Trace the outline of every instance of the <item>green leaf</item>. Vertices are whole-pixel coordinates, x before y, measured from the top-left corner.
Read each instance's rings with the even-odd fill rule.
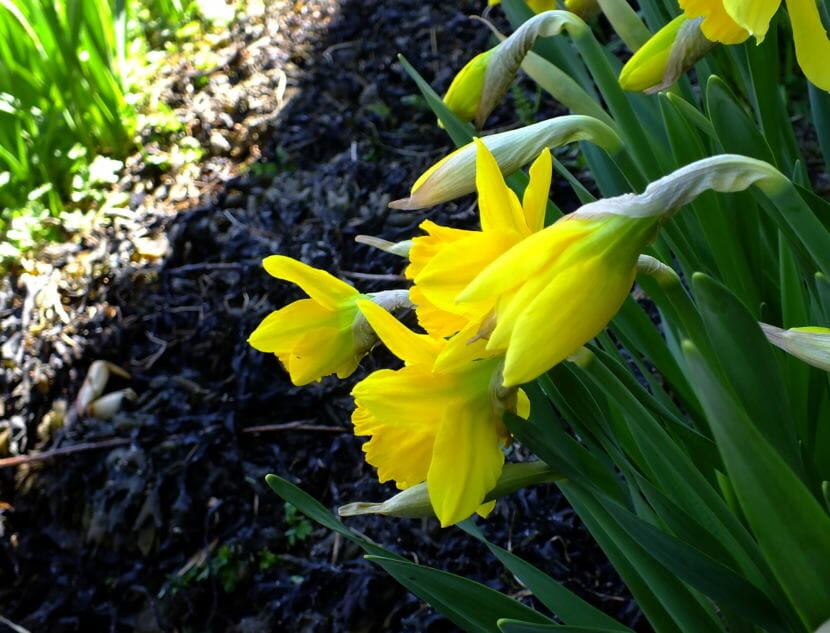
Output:
[[[691,370],[692,380],[708,417],[731,483],[749,524],[769,564],[804,623],[812,630],[816,628],[830,617],[830,608],[826,588],[830,586],[830,518],[822,506],[751,421],[724,384],[710,370],[697,348],[690,341],[684,341],[683,350]]]
[[[693,288],[708,335],[715,349],[721,351],[718,360],[737,396],[758,429],[796,473],[804,473],[793,425],[786,422],[792,418],[788,395],[781,377],[780,367],[766,338],[759,326],[757,320],[725,286],[701,273],[695,273],[693,277]]]
[[[512,618],[538,624],[552,624],[553,621],[523,604],[481,584],[457,575],[397,559],[371,555],[365,557],[381,567],[405,586],[413,593],[428,603],[468,633],[493,633],[499,631],[497,623],[501,618]]]
[[[623,529],[661,563],[680,578],[721,605],[729,608],[751,621],[771,631],[785,631],[787,628],[769,598],[757,587],[742,577],[733,569],[719,562],[698,549],[648,523],[615,502],[604,500],[602,505],[619,523]]]
[[[589,629],[619,632],[632,632],[628,628],[589,604],[533,565],[508,551],[488,541],[478,527],[468,519],[457,526],[485,544],[493,555],[531,591],[535,597],[561,620],[576,627],[599,627]]]
[[[414,564],[358,535],[347,527],[315,499],[290,482],[270,473],[265,479],[267,483],[275,493],[311,519],[340,534],[360,546],[367,554],[366,558],[379,565],[410,591],[428,603],[466,631],[470,633],[498,633],[497,620],[503,617],[514,618],[537,623],[552,623],[550,619],[522,604],[488,587],[453,574]]]
[[[726,152],[739,154],[756,158],[775,165],[773,154],[766,140],[759,131],[755,123],[738,102],[734,94],[726,83],[718,77],[713,75],[709,79],[706,86],[706,101],[708,115],[714,126],[719,141]]]
[[[542,625],[525,622],[517,620],[503,619],[498,621],[499,630],[503,633],[545,633],[549,632],[564,633],[614,633],[620,629],[613,629],[581,626],[559,625]]]
[[[454,115],[439,96],[402,54],[398,54],[398,59],[409,76],[414,80],[430,108],[434,112],[441,122],[454,143],[459,147],[473,141],[474,130],[472,126],[463,122]]]
[[[319,502],[295,485],[285,479],[273,474],[265,476],[265,481],[273,491],[285,501],[289,503],[308,517],[321,525],[338,533],[360,546],[368,553],[391,557],[403,558],[359,536],[347,527]]]

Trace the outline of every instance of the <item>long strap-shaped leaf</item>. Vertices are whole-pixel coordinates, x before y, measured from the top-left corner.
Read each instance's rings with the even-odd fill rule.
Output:
[[[266,476],[266,482],[275,493],[313,520],[345,537],[360,546],[367,554],[366,558],[379,565],[410,591],[428,603],[468,633],[499,633],[497,623],[500,618],[511,618],[538,624],[553,624],[553,621],[521,603],[484,585],[450,573],[412,563],[356,534],[335,517],[320,503],[295,485],[280,477],[273,474]]]

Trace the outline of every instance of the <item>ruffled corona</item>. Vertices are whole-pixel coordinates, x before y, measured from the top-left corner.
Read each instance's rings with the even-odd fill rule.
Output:
[[[376,467],[380,481],[394,480],[400,490],[426,481],[433,508],[443,527],[452,525],[476,512],[487,514],[493,505],[484,503],[485,496],[493,489],[501,474],[504,458],[501,448],[509,439],[501,418],[506,409],[528,416],[527,397],[515,390],[499,388],[501,359],[486,352],[484,340],[469,344],[467,339],[456,337],[448,341],[412,332],[379,306],[367,301],[358,301],[358,306],[376,333],[392,352],[406,363],[402,369],[376,371],[356,385],[352,393],[356,404],[353,420],[356,434],[372,436],[363,447],[368,462]],[[463,359],[452,370],[434,371],[434,363],[440,354],[453,346],[460,348]]]

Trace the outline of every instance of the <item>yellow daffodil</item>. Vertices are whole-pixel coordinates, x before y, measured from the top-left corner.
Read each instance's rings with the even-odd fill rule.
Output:
[[[356,305],[358,299],[373,298],[360,293],[353,287],[322,270],[316,269],[289,257],[275,255],[263,259],[264,268],[271,276],[298,284],[311,297],[296,301],[268,315],[251,334],[248,341],[256,350],[275,354],[283,364],[294,385],[306,385],[334,372],[341,379],[349,376],[376,340]],[[392,291],[374,299],[396,306],[404,301],[405,291]]]
[[[377,304],[358,300],[357,304],[376,333],[389,349],[406,363],[402,369],[376,371],[356,385],[353,391],[356,407],[352,418],[356,435],[371,435],[363,448],[368,462],[377,468],[380,481],[394,480],[399,489],[405,489],[426,481],[432,506],[443,527],[452,525],[476,512],[486,514],[493,506],[489,503],[481,506],[501,475],[504,459],[501,448],[509,439],[502,421],[503,412],[509,409],[527,417],[529,404],[525,395],[514,389],[500,388],[500,368],[502,359],[486,352],[483,339],[469,344],[469,337],[446,340],[412,332]],[[449,370],[437,371],[433,367],[439,355],[451,347],[459,347],[464,360]]]
[[[688,17],[704,17],[701,27],[706,38],[727,44],[740,43],[752,34],[760,44],[765,37],[771,20],[782,0],[679,0],[680,6]],[[830,40],[822,23],[816,0],[785,0],[792,26],[798,62],[807,78],[822,90],[830,90],[830,66],[827,62],[830,57]]]
[[[513,191],[507,187],[496,160],[483,143],[476,138],[476,184],[481,225],[481,231],[471,231],[442,227],[427,220],[421,226],[428,234],[414,239],[409,253],[410,263],[405,274],[416,283],[411,292],[412,302],[416,305],[420,323],[429,332],[437,336],[448,336],[460,330],[469,321],[481,322],[492,309],[495,303],[493,299],[461,304],[456,303],[457,296],[485,267],[512,247],[543,227],[552,173],[550,150],[544,149],[530,168],[530,183],[526,189],[521,203]]]
[[[460,302],[495,300],[495,328],[489,333],[488,350],[506,352],[503,376],[505,386],[515,386],[529,381],[563,360],[600,332],[620,308],[634,281],[638,254],[653,237],[660,222],[657,217],[635,218],[612,214],[597,217],[577,211],[518,244],[487,267],[459,296]]]

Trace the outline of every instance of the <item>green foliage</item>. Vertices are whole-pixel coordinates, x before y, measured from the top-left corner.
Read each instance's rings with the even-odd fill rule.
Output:
[[[310,535],[313,529],[312,525],[303,515],[299,513],[296,507],[289,503],[284,504],[284,520],[287,527],[283,533],[290,547],[302,542]]]

